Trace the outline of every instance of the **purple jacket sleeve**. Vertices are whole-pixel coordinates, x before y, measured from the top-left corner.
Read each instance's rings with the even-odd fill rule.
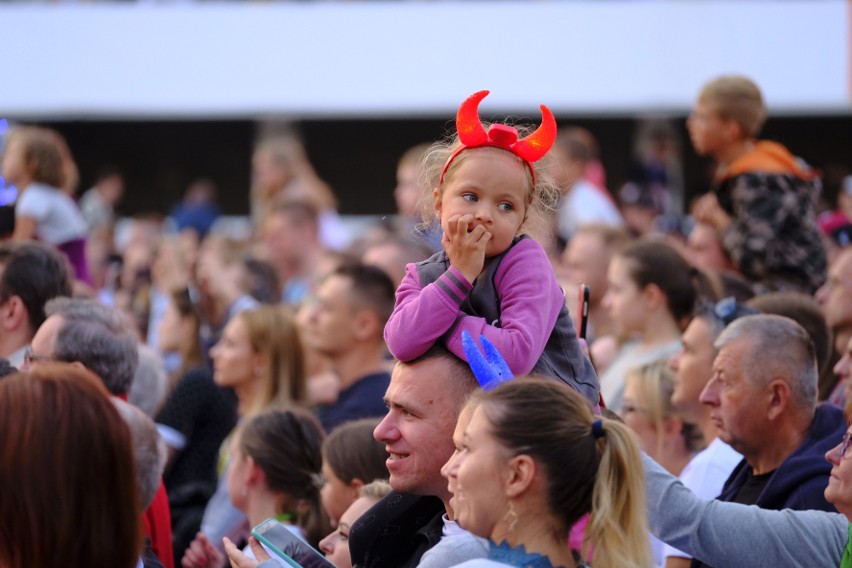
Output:
[[[396,292],[396,305],[384,329],[385,341],[392,355],[402,361],[409,361],[422,355],[464,315],[460,307],[473,287],[458,270],[452,266],[434,282],[424,287],[420,283],[416,264],[407,264],[406,274]]]
[[[464,314],[447,340],[447,346],[454,354],[466,360],[462,346],[462,331],[466,330],[475,338],[484,335],[500,352],[514,374],[525,374],[531,371],[540,357],[554,327],[565,298],[556,280],[549,260],[543,248],[534,239],[524,239],[511,249],[503,259],[494,279],[501,305],[501,327],[492,326],[482,318]]]
[[[495,284],[500,298],[501,314],[501,327],[495,327],[483,318],[465,314],[460,307],[473,286],[452,266],[434,283],[421,288],[415,265],[408,265],[406,276],[397,291],[396,307],[385,328],[385,340],[392,354],[400,360],[411,360],[423,354],[435,341],[444,337],[449,350],[466,361],[461,342],[462,331],[467,330],[475,339],[484,334],[498,349],[515,375],[528,373],[536,364],[553,329],[564,299],[544,250],[533,239],[523,239],[504,256],[495,276]],[[450,336],[443,337],[451,330]]]

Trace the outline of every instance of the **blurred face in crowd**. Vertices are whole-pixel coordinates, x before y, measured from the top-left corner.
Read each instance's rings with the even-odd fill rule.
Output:
[[[249,473],[253,460],[243,455],[239,447],[239,436],[233,436],[230,443],[229,450],[230,465],[227,474],[227,489],[233,505],[241,511],[245,511],[248,500],[249,478]]]
[[[681,336],[682,350],[670,358],[669,365],[674,372],[672,402],[675,409],[684,414],[685,418],[695,420],[702,412],[700,396],[711,376],[711,371],[716,352],[713,342],[712,332],[713,324],[703,317],[694,317]]]
[[[221,338],[210,351],[214,369],[214,380],[217,385],[224,387],[237,387],[242,386],[261,374],[258,370],[261,363],[261,356],[253,350],[250,342],[246,325],[241,317],[237,316],[231,319],[225,328]]]
[[[419,213],[417,205],[420,197],[420,192],[417,180],[418,171],[416,164],[403,164],[397,170],[397,182],[394,192],[394,197],[399,214],[408,217],[417,217]]]
[[[352,568],[351,556],[349,549],[349,531],[354,522],[370,509],[378,501],[368,497],[359,497],[342,515],[338,524],[337,529],[324,538],[319,545],[321,551],[325,554],[327,559],[338,568]]]
[[[642,292],[633,278],[630,269],[631,260],[616,255],[610,262],[608,272],[608,290],[601,303],[620,332],[627,334],[643,330],[647,314]]]
[[[261,148],[256,151],[252,159],[252,181],[255,186],[261,190],[262,195],[268,197],[282,190],[290,177],[290,170],[279,159],[278,161],[270,150]]]
[[[850,338],[847,343],[845,350],[841,353],[841,357],[832,370],[838,378],[838,382],[844,385],[844,390],[845,400],[852,401],[852,338]]]
[[[641,448],[653,459],[659,459],[657,455],[659,434],[650,414],[645,398],[645,394],[641,388],[641,376],[634,373],[627,373],[621,415],[624,422],[638,437]]]
[[[350,349],[357,340],[359,322],[351,293],[351,281],[348,277],[339,275],[329,275],[318,287],[312,302],[300,319],[303,324],[303,340],[308,347],[330,357],[341,355]]]
[[[711,224],[697,223],[689,235],[687,242],[687,250],[689,262],[695,267],[703,271],[730,271],[734,268],[732,263],[725,253],[716,230]]]
[[[598,235],[581,231],[572,237],[563,255],[563,262],[568,270],[572,283],[586,283],[590,289],[590,304],[598,305],[608,289],[607,272],[610,256],[610,252]]]
[[[187,330],[182,324],[182,317],[174,303],[170,301],[168,304],[158,329],[158,338],[160,350],[165,353],[170,353],[179,352],[182,344],[187,340],[186,336]]]
[[[20,143],[13,140],[7,144],[3,153],[0,171],[7,184],[20,184],[25,183],[28,176],[23,153]]]
[[[687,127],[693,147],[698,154],[704,156],[712,156],[726,147],[730,139],[731,133],[732,121],[722,118],[713,104],[705,100],[698,100],[687,120]]]
[[[816,297],[822,308],[823,313],[830,328],[835,331],[845,327],[852,326],[852,248],[843,252],[829,268],[828,279],[824,285],[817,291]],[[839,346],[840,351],[844,346]]]
[[[332,522],[332,526],[335,526],[344,513],[358,496],[359,489],[362,484],[353,482],[352,484],[348,484],[339,478],[327,460],[323,459],[322,472],[324,482],[321,491],[321,502],[329,517]]]

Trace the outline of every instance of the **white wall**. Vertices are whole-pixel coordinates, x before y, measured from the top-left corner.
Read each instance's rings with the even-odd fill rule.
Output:
[[[563,114],[615,113],[631,114],[656,110],[686,112],[702,82],[724,71],[751,75],[763,88],[772,113],[849,113],[852,109],[850,83],[850,5],[843,0],[770,2],[749,0],[623,2],[318,2],[296,3],[62,5],[0,4],[0,115],[14,118],[131,117],[227,117],[448,116],[465,96],[484,87],[493,91],[482,107],[534,115],[540,102]]]

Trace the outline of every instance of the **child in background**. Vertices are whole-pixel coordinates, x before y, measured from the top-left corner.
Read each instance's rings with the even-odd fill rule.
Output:
[[[523,234],[544,205],[553,207],[555,188],[538,174],[537,163],[552,146],[556,133],[556,123],[548,108],[542,105],[543,125],[522,140],[516,128],[496,122],[487,129],[478,118],[478,105],[489,91],[481,91],[468,98],[460,107],[457,117],[458,138],[434,144],[424,159],[424,182],[421,186],[432,190],[434,211],[423,219],[439,218],[443,231],[442,250],[425,261],[407,266],[405,278],[396,292],[396,306],[385,328],[385,340],[392,354],[404,362],[421,356],[439,339],[457,356],[466,360],[462,346],[462,331],[467,331],[475,338],[485,336],[496,346],[516,376],[534,371],[567,383],[583,394],[594,406],[599,400],[599,385],[591,364],[583,355],[560,288],[545,251],[539,243]]]
[[[713,225],[719,233],[724,247],[742,274],[767,291],[795,290],[813,294],[825,280],[827,268],[826,253],[816,221],[815,206],[821,187],[818,176],[780,144],[755,139],[766,118],[766,110],[759,87],[745,76],[720,76],[705,85],[687,122],[691,139],[697,153],[713,157],[718,163],[713,190],[696,201],[693,210],[698,221]]]
[[[337,529],[333,531],[320,542],[320,548],[328,560],[338,568],[353,568],[349,547],[349,532],[352,525],[374,505],[390,493],[391,487],[387,481],[377,480],[360,488],[358,497],[346,510],[341,517]]]
[[[322,448],[322,473],[324,481],[321,492],[322,504],[331,521],[332,526],[337,526],[343,514],[359,496],[359,491],[367,484],[375,480],[388,478],[386,460],[388,456],[384,443],[377,441],[373,436],[373,432],[380,422],[379,418],[365,418],[344,423],[334,430],[326,439]]]
[[[74,268],[77,279],[90,284],[85,252],[87,227],[78,206],[67,192],[60,188],[66,187],[69,173],[76,170],[67,152],[67,148],[59,134],[49,129],[34,127],[18,127],[12,130],[2,159],[2,170],[4,179],[20,188],[15,208],[15,228],[12,238],[19,241],[37,239],[52,245],[65,253]]]

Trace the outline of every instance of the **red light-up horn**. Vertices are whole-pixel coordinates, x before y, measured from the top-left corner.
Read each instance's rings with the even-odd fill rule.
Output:
[[[531,134],[514,144],[512,150],[523,159],[529,162],[535,162],[542,158],[554,144],[557,133],[557,128],[555,119],[552,113],[547,106],[541,104],[542,121],[541,125]]]
[[[492,124],[486,132],[479,117],[478,108],[482,100],[489,94],[489,90],[482,90],[468,97],[461,105],[457,113],[456,126],[461,145],[453,152],[445,164],[438,183],[442,184],[447,170],[455,158],[463,151],[470,148],[485,147],[497,147],[510,151],[522,159],[528,167],[532,177],[533,187],[535,187],[535,173],[532,163],[542,158],[549,150],[555,141],[557,130],[555,118],[547,106],[541,104],[542,123],[535,131],[519,141],[517,130],[510,126],[502,124]]]
[[[463,146],[468,147],[475,147],[487,144],[489,139],[488,134],[484,128],[479,117],[478,108],[481,101],[489,94],[489,90],[482,90],[470,96],[461,104],[457,114],[456,125],[459,138]]]

